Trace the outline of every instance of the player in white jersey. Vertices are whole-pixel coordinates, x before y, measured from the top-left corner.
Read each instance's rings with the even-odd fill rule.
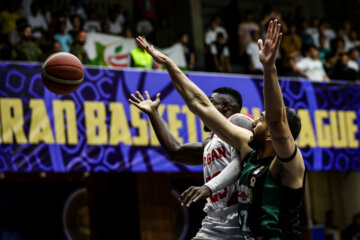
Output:
[[[216,180],[216,176],[228,166],[231,162],[231,156],[234,155],[231,147],[214,134],[202,143],[194,143],[180,144],[166,126],[157,110],[160,103],[160,94],[156,94],[156,100],[152,101],[147,91],[145,99],[139,92],[136,92],[137,96],[131,95],[133,99],[128,100],[148,115],[155,132],[160,143],[173,162],[189,165],[203,165],[204,169],[204,181],[210,183]],[[235,239],[240,238],[240,230],[238,222],[237,205],[237,189],[235,184],[219,190],[214,191],[207,200],[204,210],[207,214],[202,223],[202,226],[195,237],[192,239]],[[209,98],[218,111],[230,120],[234,124],[250,130],[252,125],[252,120],[245,115],[239,113],[242,107],[242,98],[239,92],[231,88],[223,87],[214,90]],[[201,186],[211,193],[211,186]],[[240,166],[239,162],[231,164],[236,168]]]

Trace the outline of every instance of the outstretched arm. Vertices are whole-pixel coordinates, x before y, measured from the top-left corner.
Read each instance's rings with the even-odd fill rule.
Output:
[[[176,139],[167,127],[166,123],[164,121],[157,110],[160,103],[160,93],[156,94],[156,99],[153,101],[151,100],[147,91],[145,91],[145,95],[146,99],[137,91],[137,97],[131,93],[133,100],[129,99],[129,102],[137,107],[142,111],[148,115],[151,123],[154,129],[154,131],[161,145],[172,161],[183,164],[188,165],[202,165],[203,153],[203,143],[194,143],[182,144],[176,140]]]
[[[219,112],[216,109],[205,94],[189,79],[186,76],[176,65],[172,60],[149,45],[145,39],[141,37],[137,37],[136,40],[139,46],[146,50],[156,61],[166,67],[172,80],[173,85],[184,100],[192,112],[200,117],[203,122],[207,126],[225,141],[241,152],[248,150],[247,142],[252,134],[245,130],[235,126],[231,123]]]
[[[264,45],[261,39],[258,42],[260,52],[259,57],[264,67],[264,94],[265,116],[266,123],[269,130],[273,146],[278,157],[285,159],[293,155],[296,146],[289,127],[281,89],[278,81],[277,70],[275,64],[276,57],[282,35],[280,32],[281,25],[275,20],[270,22],[267,34],[267,38]],[[305,169],[302,157],[300,151],[298,151],[294,158],[288,162],[281,161],[277,158],[270,168],[271,173],[280,173],[281,182],[285,185],[294,188],[298,188],[302,186],[302,182]]]

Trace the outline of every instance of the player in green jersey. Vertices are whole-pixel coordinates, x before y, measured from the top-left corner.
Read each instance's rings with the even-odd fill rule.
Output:
[[[304,190],[305,167],[302,156],[295,143],[295,139],[300,131],[301,125],[299,118],[293,110],[285,108],[281,89],[278,82],[277,71],[275,62],[282,34],[280,31],[281,25],[275,20],[270,22],[265,43],[259,40],[259,57],[264,69],[264,104],[265,110],[258,119],[254,121],[252,132],[247,131],[232,124],[214,108],[207,96],[190,80],[179,69],[172,60],[148,44],[144,38],[140,37],[136,39],[145,50],[159,63],[166,67],[171,77],[174,86],[187,104],[190,110],[201,118],[204,123],[221,138],[238,150],[239,157],[245,165],[241,173],[239,183],[239,220],[242,233],[245,239],[297,239],[301,238],[299,230],[299,212]],[[191,188],[182,195],[182,201],[187,205],[203,197],[204,191],[207,195],[210,190],[205,187]]]

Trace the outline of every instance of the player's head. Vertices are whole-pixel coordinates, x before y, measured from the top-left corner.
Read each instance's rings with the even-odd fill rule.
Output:
[[[234,114],[240,112],[242,107],[242,95],[236,90],[232,88],[226,87],[222,87],[214,90],[213,91],[209,98],[212,103],[218,111],[222,113],[225,117],[229,117]]]
[[[265,112],[262,112],[259,118],[254,121],[253,123],[253,127],[252,129],[253,135],[249,142],[249,146],[255,150],[259,150],[264,149],[267,141],[271,141],[271,137],[265,121],[266,116]],[[286,107],[286,112],[288,124],[291,134],[295,140],[298,136],[300,132],[301,128],[301,122],[299,117],[295,111],[293,109]]]
[[[242,106],[242,95],[236,90],[232,88],[226,87],[221,87],[216,89],[215,89],[209,97],[210,100],[217,110],[227,118],[236,113],[240,113]],[[207,131],[211,131],[205,126],[204,125],[204,130]]]

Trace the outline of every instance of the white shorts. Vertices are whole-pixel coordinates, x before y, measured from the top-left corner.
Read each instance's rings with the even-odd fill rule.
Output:
[[[217,210],[213,212],[209,212],[203,220],[202,222],[202,226],[199,230],[196,235],[192,240],[209,239],[217,240],[218,239],[243,239],[241,234],[238,216],[237,208],[238,208],[237,204],[236,204],[229,207],[221,209],[217,209]]]

